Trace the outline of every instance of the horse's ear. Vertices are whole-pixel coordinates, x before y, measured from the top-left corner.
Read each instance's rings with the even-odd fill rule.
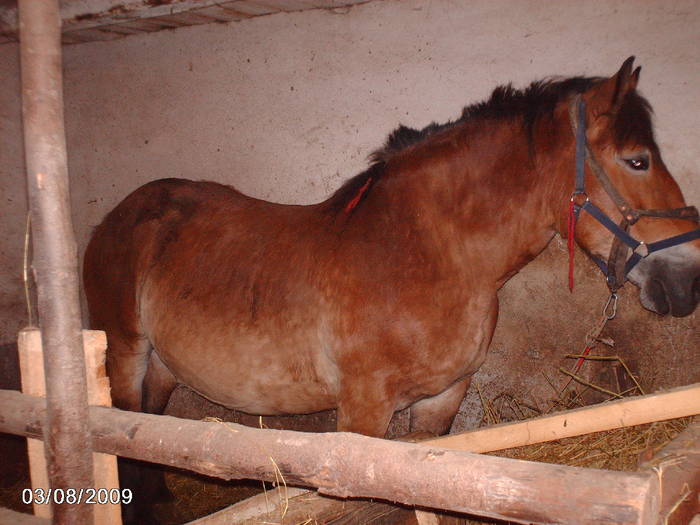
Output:
[[[632,72],[630,80],[631,87],[630,90],[636,89],[636,88],[638,84],[641,70],[641,66],[639,66]]]
[[[618,72],[614,75],[591,89],[586,97],[589,110],[594,121],[601,116],[614,116],[619,109],[627,94],[635,89],[638,83],[641,67],[632,70],[635,57],[632,56],[625,60]]]

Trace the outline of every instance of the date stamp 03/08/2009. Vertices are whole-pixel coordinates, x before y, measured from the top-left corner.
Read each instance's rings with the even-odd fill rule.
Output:
[[[76,489],[72,488],[66,489],[49,489],[37,488],[35,489],[24,489],[21,495],[23,504],[36,504],[40,505],[53,504],[59,505],[90,504],[102,505],[111,504],[130,504],[133,498],[133,494],[131,490],[127,488],[122,489],[116,488],[109,489],[103,488],[84,488]]]

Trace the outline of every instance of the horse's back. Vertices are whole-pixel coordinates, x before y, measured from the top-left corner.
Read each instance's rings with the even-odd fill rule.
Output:
[[[333,375],[319,349],[320,300],[317,283],[325,265],[320,263],[313,207],[280,205],[250,198],[231,188],[214,183],[169,179],[146,184],[124,199],[95,230],[85,255],[84,277],[93,328],[106,330],[109,338],[108,367],[115,376],[129,363],[133,363],[127,374],[138,376],[142,372],[134,362],[144,363],[150,344],[177,379],[221,404],[263,413],[294,412],[327,409],[333,389],[322,376]],[[272,390],[298,393],[277,399],[263,393]],[[122,389],[134,389],[128,383]],[[306,348],[300,353],[292,348]]]
[[[221,198],[239,195],[235,190],[218,184],[207,182],[196,182],[179,179],[164,179],[151,182],[135,190],[116,206],[95,229],[86,250],[83,270],[84,286],[89,306],[91,327],[109,330],[119,330],[124,338],[138,337],[139,321],[136,317],[137,273],[146,256],[155,254],[147,252],[159,243],[164,244],[173,233],[207,198]]]

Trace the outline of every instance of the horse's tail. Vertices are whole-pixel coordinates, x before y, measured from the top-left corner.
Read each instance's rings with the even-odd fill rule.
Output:
[[[163,179],[146,184],[133,192],[114,208],[94,230],[85,252],[83,270],[84,289],[88,303],[90,326],[94,329],[105,330],[108,339],[107,368],[111,379],[114,404],[122,409],[141,410],[141,389],[151,347],[140,318],[139,298],[140,286],[150,265],[152,248],[155,244],[165,216],[172,216],[172,210],[182,206],[185,199],[181,198],[178,205],[178,189],[188,186],[191,182],[177,179]]]
[[[177,179],[167,179],[160,181],[154,181],[135,190],[113,209],[93,231],[84,256],[83,275],[84,287],[90,314],[90,327],[97,329],[105,329],[112,326],[117,316],[122,329],[134,336],[139,334],[132,331],[138,324],[133,317],[136,309],[136,283],[137,261],[139,255],[138,236],[139,225],[157,218],[167,206],[169,188]]]

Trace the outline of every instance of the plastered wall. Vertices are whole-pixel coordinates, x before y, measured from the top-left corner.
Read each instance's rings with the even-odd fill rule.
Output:
[[[643,67],[640,89],[654,105],[658,140],[667,163],[690,201],[700,205],[698,109],[700,105],[700,1],[513,1],[385,0],[333,11],[318,10],[160,32],[108,42],[64,47],[66,123],[75,228],[81,252],[93,227],[126,194],[147,181],[164,177],[207,179],[231,184],[250,195],[279,202],[310,203],[324,199],[344,180],[364,169],[367,156],[399,122],[417,127],[457,117],[463,105],[484,99],[496,85],[509,82],[519,87],[546,75],[608,75],[614,73],[626,57],[634,54]],[[506,285],[501,294],[501,318],[490,356],[477,379],[482,390],[546,394],[540,371],[555,375],[562,355],[576,349],[598,314],[606,290],[590,264],[579,256],[578,288],[572,297],[565,289],[565,254],[557,239],[545,254]],[[22,164],[17,46],[0,45],[0,217],[0,340],[9,342],[26,319],[21,286],[21,256],[26,208]],[[661,319],[638,308],[635,289],[628,289],[623,300],[626,307],[611,326],[620,351],[637,364],[651,387],[698,380],[699,314],[681,320]],[[473,395],[465,402],[462,426],[473,424],[479,400]]]

